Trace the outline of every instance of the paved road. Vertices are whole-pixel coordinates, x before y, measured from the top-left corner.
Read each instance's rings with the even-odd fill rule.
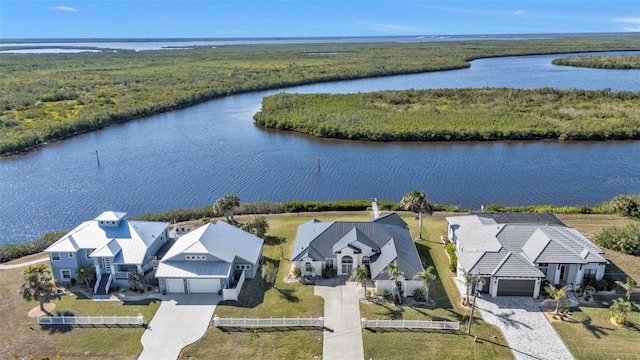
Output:
[[[344,359],[355,360],[364,358],[364,354],[362,342],[362,333],[359,308],[359,297],[364,294],[363,289],[352,282],[345,283],[344,277],[317,281],[313,293],[324,298],[324,322],[325,326],[323,348],[323,360],[335,360]]]
[[[44,257],[46,258],[42,258],[22,263],[14,264],[0,264],[0,270],[5,269],[13,269],[27,266],[50,260],[49,259],[49,257]]]
[[[164,300],[142,336],[141,341],[144,349],[138,360],[176,360],[183,348],[201,338],[207,330],[216,307],[217,303],[221,300],[221,296],[214,294],[191,294],[187,295],[175,295],[169,300]]]
[[[484,294],[485,298],[477,300],[477,308],[486,322],[499,327],[508,343],[516,360],[554,359],[559,360],[574,358],[562,340],[540,309],[538,304],[531,297],[498,297],[494,298]]]

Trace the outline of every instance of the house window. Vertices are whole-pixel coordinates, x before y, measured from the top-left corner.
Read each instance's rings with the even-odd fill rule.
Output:
[[[539,263],[538,266],[539,270],[546,275],[547,275],[548,265],[548,263]]]
[[[342,259],[342,274],[349,274],[352,272],[353,268],[353,258],[350,256],[344,256]]]
[[[68,255],[69,258],[74,258],[75,254],[73,252],[69,252]]]
[[[60,254],[57,252],[53,252],[52,251],[51,256],[52,261],[60,261]]]
[[[308,272],[312,272],[314,270],[312,264],[310,262],[306,262],[308,263],[305,263],[305,271]]]
[[[185,256],[186,260],[206,260],[206,255],[187,255]]]
[[[61,281],[66,282],[70,282],[71,280],[71,271],[68,269],[61,269],[60,271],[61,277]]]
[[[333,258],[329,258],[325,259],[325,267],[328,269],[334,269],[335,265],[334,260]]]
[[[596,275],[597,269],[585,269],[583,278],[586,279],[595,279],[596,277]]]
[[[249,264],[236,264],[235,267],[236,270],[251,270],[251,265]]]
[[[85,255],[86,259],[90,259],[90,254],[95,250],[93,249],[84,249],[85,253]]]

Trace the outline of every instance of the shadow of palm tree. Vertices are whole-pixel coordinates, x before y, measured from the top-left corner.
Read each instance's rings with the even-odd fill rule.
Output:
[[[295,290],[291,289],[286,289],[274,288],[289,302],[298,302],[300,301],[299,297],[295,295]]]
[[[383,316],[387,317],[392,320],[398,320],[403,318],[404,309],[401,307],[396,307],[392,308],[385,304],[381,303],[377,303],[375,304],[385,309],[378,313]]]
[[[283,244],[283,243],[287,240],[283,237],[268,235],[264,238],[264,245],[267,246],[271,246]]]
[[[42,329],[47,330],[50,335],[58,333],[65,333],[69,332],[73,329],[73,325],[42,325]],[[75,314],[69,311],[61,312],[60,313],[59,311],[54,314],[50,314],[48,315],[55,316],[75,316]]]
[[[604,330],[612,330],[612,329],[592,324],[592,321],[590,317],[580,322],[588,331],[592,333],[593,336],[599,339],[603,336],[607,336],[609,334]]]

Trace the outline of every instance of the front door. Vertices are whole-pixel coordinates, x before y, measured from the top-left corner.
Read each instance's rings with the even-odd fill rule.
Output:
[[[341,261],[342,263],[342,274],[345,275],[350,275],[353,270],[353,258],[350,256],[344,256]]]
[[[566,267],[565,265],[561,265],[560,268],[560,281],[561,283],[565,283],[567,279],[567,274]]]

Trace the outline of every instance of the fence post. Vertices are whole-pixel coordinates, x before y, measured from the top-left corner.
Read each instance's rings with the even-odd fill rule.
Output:
[[[220,318],[216,315],[215,314],[213,319],[214,321],[214,327],[218,328],[220,325]]]
[[[324,328],[324,317],[319,317],[319,321],[321,329],[322,328]]]
[[[143,316],[140,312],[137,317],[138,323],[138,325],[142,326],[144,324],[143,320]]]

